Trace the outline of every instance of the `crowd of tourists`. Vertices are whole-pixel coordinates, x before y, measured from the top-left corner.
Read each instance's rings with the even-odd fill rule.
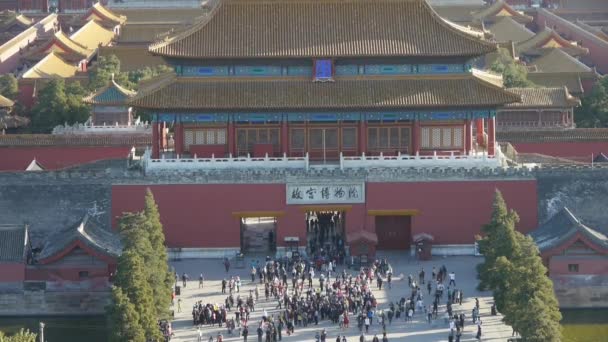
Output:
[[[456,276],[454,272],[449,273],[445,266],[432,269],[430,276],[421,268],[417,276],[399,276],[404,282],[407,278],[409,292],[397,301],[388,303],[387,307],[380,308],[372,290],[373,285],[379,290],[384,286],[391,289],[393,280],[393,268],[384,258],[353,273],[346,270],[337,271],[334,261],[330,259],[321,266],[312,261],[298,260],[268,260],[264,262],[251,262],[250,267],[251,282],[247,291],[241,291],[241,280],[238,276],[222,279],[221,292],[227,295],[222,303],[205,303],[204,299],[196,302],[192,309],[192,320],[198,330],[199,342],[204,340],[202,326],[216,326],[225,328],[228,336],[241,336],[246,342],[251,334],[257,337],[258,342],[282,341],[283,336],[292,336],[297,329],[316,326],[322,321],[329,321],[341,329],[335,341],[347,342],[346,330],[355,325],[360,333],[359,341],[388,341],[386,326],[400,320],[410,323],[416,315],[424,317],[430,323],[439,322],[449,328],[448,341],[460,341],[466,318],[465,312],[453,308],[462,304],[463,292],[456,288]],[[271,315],[264,309],[260,320],[251,320],[251,313],[256,311],[256,304],[262,301],[274,308]],[[472,312],[472,322],[478,326],[477,338],[481,338],[481,321],[479,313],[479,302],[476,298],[476,305]],[[319,342],[328,340],[328,334],[325,329],[316,329],[314,339]],[[372,326],[378,327],[372,330],[379,333],[370,338],[370,330]],[[223,341],[223,334],[217,334],[216,341]],[[203,285],[201,276],[199,286]],[[213,336],[207,340],[213,341]]]

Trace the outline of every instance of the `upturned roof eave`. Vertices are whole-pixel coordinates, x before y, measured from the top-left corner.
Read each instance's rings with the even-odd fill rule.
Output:
[[[214,7],[210,13],[190,28],[171,37],[154,43],[149,46],[149,52],[154,55],[159,56],[175,58],[191,58],[195,59],[202,58],[322,58],[369,57],[374,56],[371,54],[331,54],[324,56],[313,54],[278,56],[270,56],[266,55],[262,56],[256,54],[242,55],[235,54],[229,55],[207,55],[201,54],[194,56],[190,54],[176,53],[161,51],[160,50],[189,36],[205,28],[206,25],[210,23],[217,13],[224,7],[224,3],[231,3],[228,1],[221,1],[218,5]],[[432,19],[447,31],[451,33],[477,44],[479,51],[464,52],[451,54],[412,54],[411,56],[402,54],[394,55],[394,57],[455,57],[459,56],[468,57],[477,57],[497,50],[497,46],[495,43],[473,36],[453,27],[442,18],[437,13],[425,0],[418,0],[430,14]],[[382,54],[381,57],[393,57],[393,55]]]

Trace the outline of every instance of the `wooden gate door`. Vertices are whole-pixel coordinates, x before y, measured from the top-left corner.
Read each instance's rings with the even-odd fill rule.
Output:
[[[375,221],[376,232],[378,239],[377,250],[405,250],[410,248],[411,242],[411,216],[376,216]]]

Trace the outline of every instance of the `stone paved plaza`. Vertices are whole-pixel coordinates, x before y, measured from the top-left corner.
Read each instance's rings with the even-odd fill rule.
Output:
[[[479,298],[482,323],[482,341],[505,341],[511,337],[511,329],[501,322],[501,316],[490,316],[492,300],[490,292],[480,292],[475,289],[477,283],[475,265],[482,260],[476,257],[434,257],[432,261],[419,262],[405,255],[386,254],[394,270],[394,277],[392,289],[377,290],[374,281],[372,285],[374,294],[378,302],[378,309],[387,310],[391,301],[397,303],[401,297],[407,297],[410,293],[407,282],[407,275],[412,274],[416,280],[420,267],[424,268],[428,279],[434,265],[438,269],[444,264],[449,272],[454,271],[456,275],[456,288],[461,289],[465,296],[462,305],[454,304],[452,309],[457,313],[464,312],[466,316],[465,329],[460,341],[476,341],[477,326],[472,323],[471,314],[475,303],[474,298]],[[175,335],[172,341],[187,342],[198,340],[196,328],[192,324],[192,305],[200,299],[205,303],[224,303],[226,296],[221,294],[221,280],[225,277],[240,275],[242,282],[241,295],[247,297],[250,289],[255,288],[252,284],[248,267],[238,269],[231,267],[230,273],[226,273],[221,260],[206,259],[177,261],[171,263],[179,274],[185,272],[191,277],[186,288],[182,288],[181,295],[176,298],[182,298],[181,313],[177,313],[177,300],[174,308],[176,312],[173,324]],[[399,320],[394,319],[391,326],[387,324],[388,341],[448,341],[449,327],[444,321],[446,295],[444,295],[437,319],[430,324],[426,320],[424,313],[416,313],[413,321],[405,323],[403,317]],[[306,327],[295,327],[295,334],[288,337],[283,330],[283,341],[314,341],[316,331],[327,329],[327,341],[332,342],[336,340],[337,335],[346,335],[348,342],[358,342],[360,334],[355,317],[351,314],[350,328],[341,331],[339,327],[326,320]],[[262,285],[260,291],[260,299],[249,321],[249,334],[248,341],[257,341],[257,327],[265,308],[269,315],[277,315],[275,308],[277,301],[273,299],[265,300]],[[222,333],[225,341],[242,341],[237,328],[231,337],[225,328],[204,326],[204,342],[213,334],[214,342],[218,333]],[[381,325],[373,324],[365,341],[371,341],[375,333],[382,340]],[[203,289],[198,289],[198,277],[202,271],[205,278]],[[431,300],[424,288],[424,304],[429,305]],[[318,272],[313,285],[318,288]],[[246,258],[245,265],[249,265],[251,258]],[[337,272],[343,272],[341,266]],[[235,317],[232,312],[229,317]]]

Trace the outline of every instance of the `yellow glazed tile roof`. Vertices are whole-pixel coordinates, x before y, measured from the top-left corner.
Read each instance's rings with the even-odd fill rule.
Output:
[[[287,77],[279,78],[245,77],[241,78],[219,77],[177,77],[173,74],[160,76],[154,81],[141,85],[139,92],[129,103],[135,107],[160,109],[245,110],[320,109],[435,108],[456,108],[493,107],[519,101],[520,96],[503,89],[498,85],[472,74],[454,75],[403,76],[383,77],[346,77],[336,78],[334,82],[314,82],[308,77]]]
[[[52,52],[44,58],[24,74],[22,78],[47,78],[56,77],[67,78],[75,76],[78,70],[77,66],[66,62],[54,52]]]
[[[102,26],[95,20],[91,20],[81,28],[70,36],[73,41],[89,49],[96,50],[100,45],[105,46],[109,44],[115,37],[115,33],[111,30],[107,29]]]
[[[496,50],[496,44],[470,34],[441,18],[425,0],[270,0],[225,0],[190,29],[167,38],[150,46],[150,51],[157,55],[188,58],[296,58],[372,56],[377,57],[430,57],[479,56]]]

